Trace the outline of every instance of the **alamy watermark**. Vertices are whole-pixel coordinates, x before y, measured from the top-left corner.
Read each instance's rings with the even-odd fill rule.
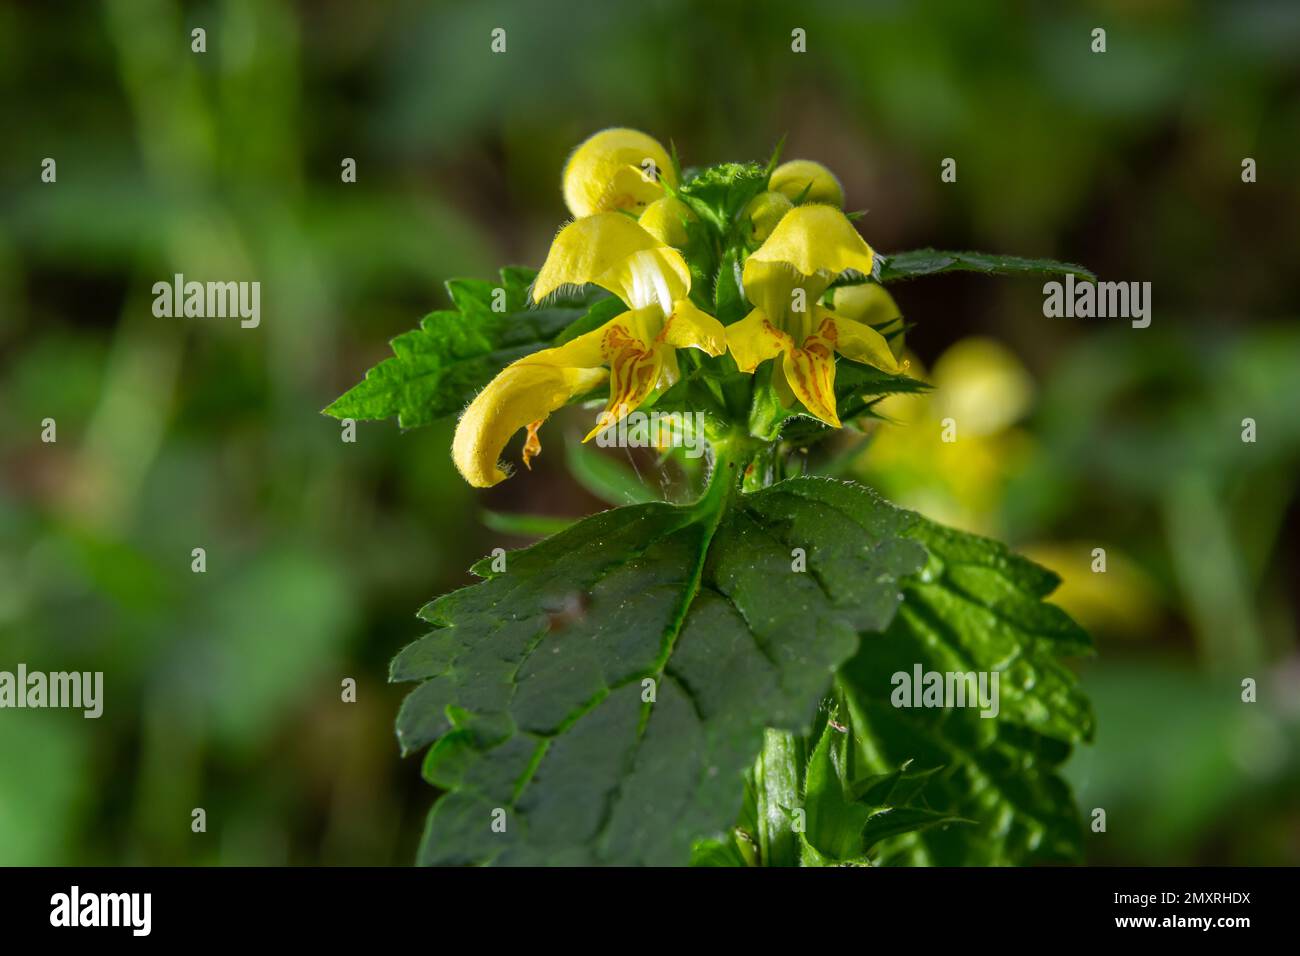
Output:
[[[174,274],[173,282],[159,281],[152,286],[154,298],[152,310],[155,317],[191,317],[224,318],[239,317],[241,328],[256,328],[260,323],[260,282],[185,281],[183,274]]]
[[[103,893],[83,892],[74,884],[68,893],[56,893],[51,898],[50,925],[54,927],[119,927],[130,928],[134,936],[141,937],[151,935],[151,892]]]
[[[601,413],[597,425],[603,429],[595,435],[597,446],[604,447],[642,448],[650,447],[661,448],[679,447],[684,449],[686,457],[694,459],[702,456],[706,448],[704,414],[700,412],[629,412],[610,424],[613,414],[607,411]]]
[[[999,692],[1000,671],[950,672],[927,671],[919,663],[914,665],[913,672],[898,671],[891,676],[891,683],[894,687],[890,700],[895,708],[946,708],[979,707],[981,718],[996,718],[1000,710]]]
[[[1073,274],[1067,274],[1064,283],[1053,281],[1045,283],[1042,290],[1045,297],[1043,311],[1044,317],[1059,318],[1129,318],[1133,328],[1147,328],[1151,322],[1151,282],[1095,282],[1083,281],[1076,283]]]
[[[28,671],[25,663],[18,663],[16,672],[0,671],[0,708],[61,708],[82,709],[84,718],[95,719],[101,716],[103,708],[103,672],[52,672]]]

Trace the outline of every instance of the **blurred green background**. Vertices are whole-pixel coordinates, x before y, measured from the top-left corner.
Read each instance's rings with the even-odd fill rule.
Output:
[[[384,684],[388,658],[422,631],[413,614],[425,600],[468,581],[467,566],[495,546],[523,543],[485,528],[481,509],[577,516],[603,507],[567,474],[559,421],[537,467],[484,495],[470,493],[449,464],[450,424],[402,435],[394,424],[362,423],[354,445],[319,410],[388,353],[385,342],[446,301],[442,280],[540,262],[564,212],[558,180],[568,149],[600,127],[628,124],[675,143],[686,165],[765,157],[784,134],[787,157],[817,158],[838,172],[867,241],[885,253],[927,245],[1068,258],[1110,279],[1153,282],[1154,320],[1144,331],[1115,320],[1044,319],[1040,282],[955,275],[896,287],[915,361],[940,387],[876,432],[847,467],[903,504],[1023,547],[1066,577],[1060,598],[1095,632],[1100,654],[1079,667],[1099,714],[1098,740],[1068,766],[1082,809],[1106,808],[1107,832],[1087,838],[1094,863],[1294,863],[1300,861],[1300,660],[1297,649],[1300,326],[1300,5],[1279,2],[1074,4],[679,2],[428,3],[112,0],[0,5],[0,75],[4,81],[0,211],[0,668],[104,670],[106,707],[98,722],[67,711],[0,711],[0,863],[408,864],[433,793],[398,755],[390,724],[405,689]],[[235,320],[154,318],[150,286],[178,271],[188,278],[261,281],[262,326],[243,330]],[[939,447],[937,419],[955,407],[983,422],[966,443]],[[1258,680],[1259,702],[1240,703],[1242,677]],[[507,29],[507,53],[489,52],[492,28]],[[957,159],[958,182],[940,183],[942,158]],[[1241,182],[1242,157],[1258,161],[1258,183]],[[206,548],[207,573],[191,573],[191,548]],[[1094,547],[1107,549],[1107,574],[1089,571]],[[342,158],[356,158],[358,182],[340,182]],[[1095,26],[1107,28],[1107,53],[1089,51]],[[57,159],[57,183],[39,181],[44,157]],[[190,832],[193,807],[207,810],[207,833]],[[357,679],[357,703],[339,700],[343,678]],[[207,53],[190,52],[193,28],[207,30]],[[57,420],[57,443],[41,443],[42,419]],[[1240,441],[1242,418],[1257,420],[1257,442]],[[806,30],[807,53],[791,52],[793,28]]]

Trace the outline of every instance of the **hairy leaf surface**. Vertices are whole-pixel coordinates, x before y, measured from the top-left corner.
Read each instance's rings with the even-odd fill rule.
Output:
[[[796,479],[738,498],[725,515],[653,502],[598,514],[545,541],[508,556],[507,571],[495,575],[486,561],[475,569],[488,580],[436,600],[421,613],[438,630],[404,650],[394,662],[392,679],[425,681],[407,699],[398,718],[399,738],[407,752],[436,741],[426,761],[426,778],[448,791],[431,813],[420,857],[423,863],[611,863],[686,864],[694,839],[726,828],[736,818],[749,768],[768,726],[806,732],[836,668],[855,653],[861,631],[883,631],[897,610],[900,578],[922,567],[924,550],[902,536],[913,519],[860,488],[817,479]],[[807,572],[792,571],[793,549],[805,548]],[[505,833],[492,831],[493,810],[504,811]]]
[[[643,504],[601,513],[508,558],[505,572],[495,573],[487,559],[474,569],[487,580],[438,599],[421,612],[436,630],[403,651],[393,663],[392,679],[423,681],[402,706],[397,729],[405,752],[433,744],[425,762],[426,779],[445,790],[430,815],[419,861],[429,864],[686,864],[695,840],[728,832],[737,819],[746,775],[769,727],[807,734],[836,669],[847,664],[855,729],[871,736],[861,766],[884,774],[914,758],[920,766],[946,766],[926,791],[928,807],[875,821],[867,845],[883,839],[887,858],[945,862],[970,850],[973,831],[1003,859],[1034,858],[1039,848],[1069,851],[1073,805],[1052,770],[1072,741],[1090,734],[1091,717],[1056,655],[1087,650],[1087,639],[1062,612],[1040,602],[1055,581],[1050,574],[984,540],[944,530],[854,484],[804,477],[734,497],[727,508]],[[1002,720],[970,723],[964,713],[895,710],[888,701],[889,675],[918,661],[935,668],[1003,668]],[[894,838],[895,832],[958,815],[978,822]],[[803,549],[807,571],[797,571],[796,549]]]

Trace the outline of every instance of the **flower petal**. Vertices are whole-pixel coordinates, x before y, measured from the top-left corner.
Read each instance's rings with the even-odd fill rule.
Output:
[[[834,390],[835,370],[834,352],[831,343],[820,335],[813,335],[808,338],[802,347],[787,352],[782,365],[785,378],[794,394],[811,414],[822,421],[837,428],[842,426],[836,412],[836,399]]]
[[[545,261],[534,282],[532,293],[534,302],[538,302],[559,287],[568,284],[579,285],[594,282],[636,252],[662,247],[661,243],[631,218],[621,213],[606,212],[579,219],[562,228],[553,241]]]
[[[604,381],[607,374],[603,368],[573,368],[527,362],[531,356],[509,365],[487,385],[470,404],[459,420],[453,441],[452,456],[457,468],[468,483],[476,487],[491,487],[507,476],[497,463],[506,444],[515,432],[543,419],[573,398],[592,390]],[[526,455],[529,459],[540,449],[532,427]]]
[[[621,313],[598,328],[578,336],[563,345],[541,350],[518,360],[515,364],[525,364],[564,368],[596,368],[606,363],[605,342],[612,327],[619,326],[626,329],[629,319],[629,313]]]
[[[639,218],[639,224],[666,245],[678,248],[684,247],[689,240],[686,223],[697,220],[695,213],[681,200],[671,196],[665,196],[649,204]]]
[[[769,189],[783,194],[793,201],[802,198],[805,203],[825,203],[842,208],[844,204],[844,194],[842,186],[832,172],[820,163],[808,160],[793,160],[782,164],[773,171],[769,181]]]
[[[715,317],[699,309],[688,299],[682,298],[674,303],[672,312],[665,320],[657,340],[676,348],[698,348],[713,356],[721,355],[727,348],[726,330]]]
[[[879,327],[900,318],[901,313],[895,301],[885,287],[875,282],[866,282],[851,285],[841,286],[833,291],[831,300],[834,311],[838,315],[874,326]]]
[[[748,223],[747,238],[755,244],[760,244],[767,239],[780,220],[793,206],[790,198],[781,192],[769,190],[759,194],[749,201],[741,214],[742,221]]]
[[[583,440],[587,441],[628,415],[641,404],[655,387],[659,379],[662,365],[662,351],[629,335],[616,332],[609,339],[610,388],[606,408],[598,417],[597,424]]]
[[[650,249],[640,250],[621,260],[604,273],[594,279],[595,283],[612,292],[635,310],[653,306],[660,321],[671,312],[674,302],[683,297],[690,291],[691,277],[689,268],[681,254],[676,250],[665,245]]]
[[[725,327],[726,343],[734,358],[740,371],[750,373],[762,362],[793,348],[794,344],[790,336],[773,325],[761,310],[755,308],[742,320]]]
[[[788,264],[801,274],[807,276],[825,273],[833,277],[851,268],[868,275],[872,269],[874,254],[844,214],[837,207],[821,204],[806,204],[793,209],[782,217],[769,237],[746,261],[742,279],[747,291],[750,285],[751,269],[762,263],[781,262]]]
[[[586,217],[600,212],[621,209],[637,210],[663,194],[662,180],[675,185],[675,172],[668,154],[656,139],[640,131],[624,128],[612,128],[596,133],[577,147],[567,163],[563,175],[563,191],[566,204],[575,217]],[[647,174],[648,164],[653,164],[655,176]]]
[[[808,320],[811,308],[821,297],[831,280],[830,274],[802,275],[789,263],[778,261],[756,262],[751,258],[744,267],[742,279],[747,298],[777,325],[792,334],[798,340],[811,331]]]
[[[835,315],[868,324],[886,337],[895,359],[901,358],[905,345],[905,327],[900,310],[889,292],[882,285],[872,282],[844,286],[833,290],[831,302]]]
[[[863,323],[841,317],[836,317],[827,310],[819,310],[826,317],[822,325],[822,335],[832,343],[836,351],[850,359],[892,373],[898,373],[901,368],[888,342],[881,333]]]

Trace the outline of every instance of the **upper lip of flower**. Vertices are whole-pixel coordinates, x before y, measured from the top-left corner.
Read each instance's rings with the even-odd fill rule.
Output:
[[[824,204],[805,204],[787,212],[761,247],[748,258],[743,268],[742,284],[755,309],[744,319],[726,328],[727,342],[741,371],[751,372],[765,359],[782,357],[773,380],[785,404],[797,397],[811,414],[834,427],[839,427],[834,390],[835,352],[892,373],[900,369],[884,337],[870,326],[839,315],[819,304],[822,296],[835,279],[850,270],[870,275],[875,254],[840,210]]]
[[[609,128],[592,135],[575,149],[565,168],[562,187],[566,202],[573,215],[581,217],[618,209],[638,209],[664,194],[659,179],[675,185],[675,172],[669,155],[656,139],[638,130],[623,128]]]
[[[669,386],[679,378],[675,348],[694,347],[716,356],[725,351],[726,335],[718,320],[697,308],[688,297],[691,281],[689,268],[679,252],[663,244],[627,215],[609,211],[574,221],[559,232],[533,286],[532,297],[536,303],[563,286],[595,283],[617,296],[630,308],[598,328],[557,347],[542,350],[514,362],[488,384],[462,415],[453,444],[453,457],[461,473],[475,486],[491,486],[506,477],[496,462],[506,442],[519,428],[528,427],[530,435],[524,454],[525,465],[540,449],[535,430],[549,414],[571,399],[589,391],[610,377],[609,402],[588,439],[638,407],[657,386]]]

